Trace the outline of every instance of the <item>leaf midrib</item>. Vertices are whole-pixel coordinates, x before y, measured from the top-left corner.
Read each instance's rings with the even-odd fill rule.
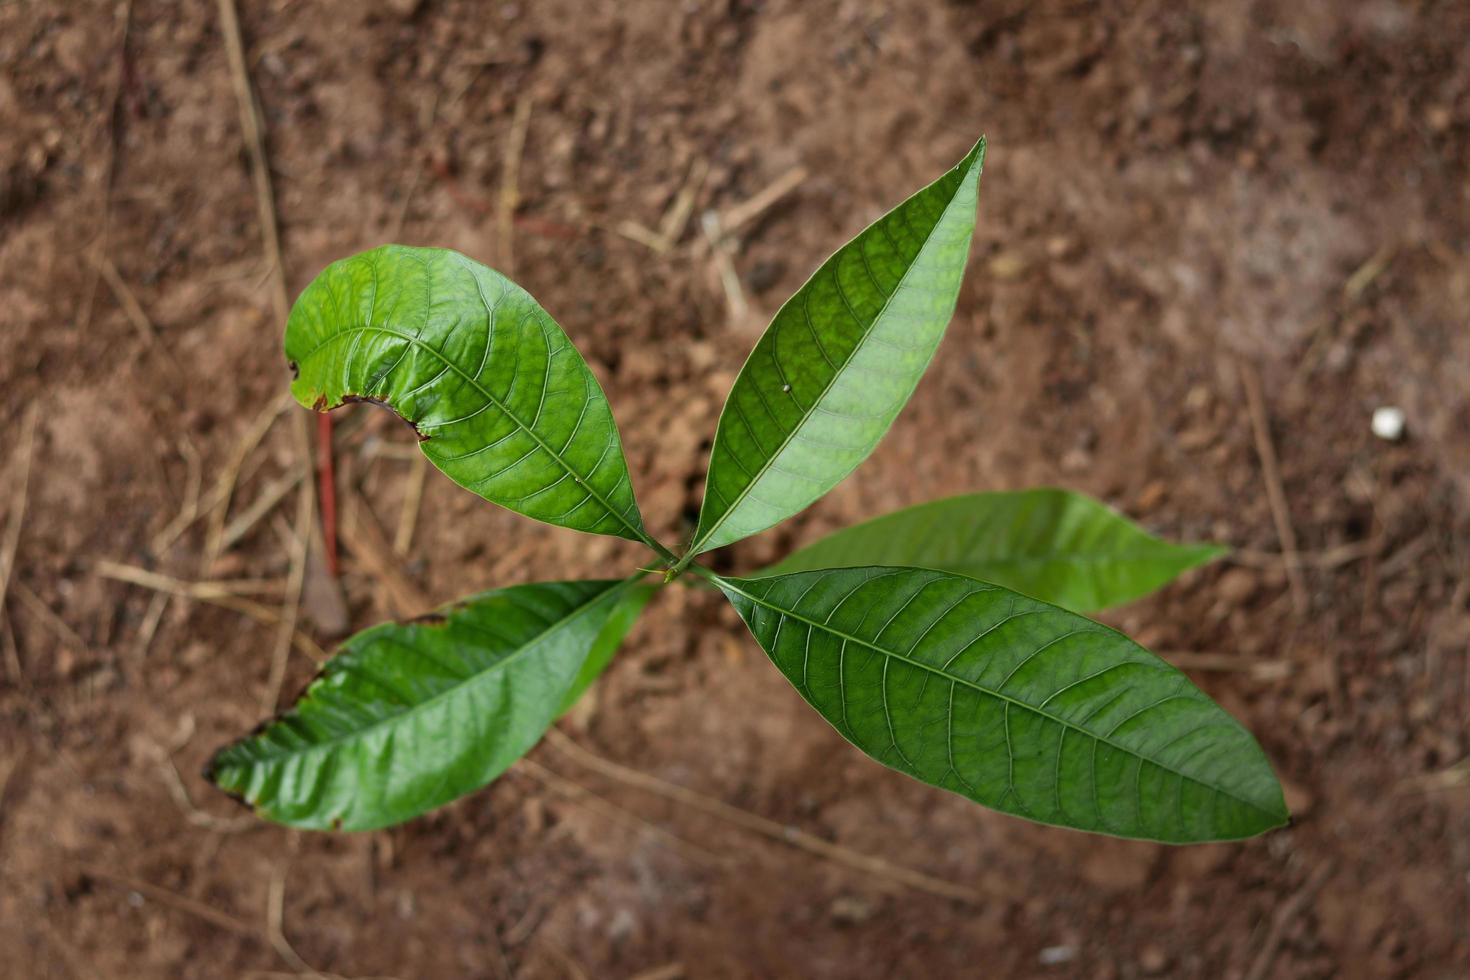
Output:
[[[910,275],[934,240],[934,232],[948,217],[955,200],[977,162],[971,158],[969,164],[940,216],[929,230],[923,244],[880,309],[874,316],[862,336],[844,361],[841,368],[834,371],[832,377],[819,394],[811,403],[810,408],[803,413],[800,420],[782,440],[780,444],[761,466],[713,525],[692,544],[687,553],[690,556],[698,555],[706,543],[744,501],[756,484],[760,481],[799,432],[816,412],[823,400],[841,378],[843,371],[859,353],[874,332],[876,327],[902,289]],[[848,246],[844,245],[827,260],[823,262],[813,274],[787,302],[791,303],[811,284],[826,265]],[[861,248],[858,242],[870,229],[886,219],[893,211],[881,217],[848,244]],[[726,404],[726,411],[734,404],[733,398]],[[902,410],[905,400],[900,404],[898,412]],[[906,202],[900,202],[900,209]],[[836,278],[836,269],[832,273]],[[723,411],[720,421],[723,422]]]
[[[285,749],[279,752],[262,753],[262,758],[236,764],[242,767],[249,765],[275,765],[286,759],[336,747],[350,741],[355,741],[382,727],[400,722],[432,706],[480,680],[493,671],[507,668],[576,618],[602,601],[626,589],[638,576],[615,584],[592,597],[549,626],[531,640],[500,659],[469,675],[423,701],[405,706],[401,711],[386,715],[361,728],[339,734],[304,747]],[[406,624],[384,624],[400,627]]]
[[[356,325],[338,331],[301,357],[302,363],[342,337],[355,333],[377,333],[399,338],[414,346],[431,353],[484,397],[486,401],[507,416],[545,452],[614,518],[635,535],[638,540],[652,547],[653,543],[643,528],[630,522],[591,486],[591,473],[584,477],[575,470],[530,427],[454,362],[418,337],[387,328],[370,325]]]
[[[1183,560],[1200,556],[1177,554],[1181,551],[1192,551],[1196,545],[1171,546],[1168,542],[1163,542],[1164,548],[1156,552],[1090,553],[1061,552],[1009,557],[995,557],[983,556],[959,560],[953,564],[971,567],[993,567],[998,565],[1037,564],[1057,562],[1095,564],[1152,562],[1171,559]],[[802,552],[797,552],[791,558],[799,558]],[[865,567],[869,562],[863,565],[843,567]],[[927,565],[917,567],[933,567]]]
[[[831,634],[844,640],[867,648],[988,696],[1025,710],[1085,737],[1093,739],[1129,756],[1138,758],[1176,776],[1223,795],[1274,820],[1280,820],[1279,815],[1222,787],[1216,786],[1149,757],[1139,751],[1119,744],[1108,737],[1087,730],[1066,719],[1061,718],[1035,706],[909,657],[782,607],[737,587],[728,579],[716,577],[721,589],[729,589],[770,610]],[[1166,669],[1177,673],[1177,669],[1165,666]]]

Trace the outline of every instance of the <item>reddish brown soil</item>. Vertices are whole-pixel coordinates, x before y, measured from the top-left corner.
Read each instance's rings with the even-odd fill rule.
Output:
[[[1177,850],[1044,829],[988,812],[865,761],[804,706],[712,595],[673,588],[656,603],[569,732],[602,756],[868,854],[976,889],[978,904],[936,897],[790,847],[609,778],[546,745],[531,758],[600,798],[569,797],[522,769],[459,804],[390,832],[341,838],[253,824],[196,776],[211,749],[255,722],[266,689],[274,631],[235,611],[176,599],[142,650],[152,592],[97,576],[99,559],[145,566],[179,577],[284,577],[292,497],[207,568],[205,519],[159,554],[151,543],[187,499],[191,446],[210,488],[249,425],[286,385],[252,186],[215,4],[78,2],[0,4],[0,455],[9,523],[26,413],[38,410],[33,471],[5,617],[15,638],[0,693],[0,972],[13,977],[221,977],[300,968],[269,941],[271,876],[284,870],[283,931],[306,964],[347,977],[684,976],[1456,977],[1470,975],[1470,780],[1465,780],[1470,633],[1470,5],[1453,0],[1170,3],[729,0],[651,3],[241,0],[243,27],[266,124],[291,290],[333,258],[391,239],[451,246],[505,267],[495,213],[516,102],[531,95],[513,270],[585,351],[617,410],[644,511],[661,536],[686,534],[719,405],[761,322],[733,322],[696,221],[665,255],[615,233],[624,220],[655,227],[694,163],[709,165],[695,212],[734,207],[799,163],[811,176],[742,233],[734,264],[752,306],[767,315],[833,247],[988,133],[991,140],[973,266],[942,353],[887,441],[857,475],[806,514],[719,559],[746,568],[847,521],[955,491],[1061,483],[1099,495],[1167,535],[1224,540],[1244,551],[1108,618],[1156,649],[1229,658],[1195,677],[1254,730],[1289,784],[1295,826],[1250,843]],[[436,602],[495,583],[627,572],[637,550],[540,526],[488,506],[431,473],[404,577]],[[338,462],[391,536],[410,475],[411,433],[360,407],[339,417]],[[1240,378],[1258,370],[1304,568],[1304,608],[1290,594]],[[351,626],[368,626],[404,602],[376,584],[367,547],[343,547]],[[248,462],[230,513],[239,516],[296,458],[287,415]],[[108,255],[157,332],[148,342],[87,258]],[[1390,403],[1408,413],[1408,438],[1392,444],[1370,434],[1371,410]],[[176,765],[199,816],[171,792],[164,758]],[[286,690],[312,670],[295,657]]]

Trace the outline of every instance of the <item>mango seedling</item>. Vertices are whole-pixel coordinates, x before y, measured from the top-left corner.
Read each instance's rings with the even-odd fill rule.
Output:
[[[363,399],[387,406],[417,430],[422,453],[454,482],[489,501],[552,525],[640,542],[653,552],[660,575],[519,585],[475,594],[418,621],[381,624],[348,638],[291,710],[213,756],[207,775],[265,818],[298,827],[364,830],[401,822],[486,785],[530,749],[606,667],[641,609],[660,585],[691,572],[729,599],[762,649],[806,701],[855,746],[883,764],[994,809],[1039,822],[1126,837],[1178,843],[1246,838],[1287,822],[1281,788],[1255,738],[1174,667],[1083,613],[1133,599],[1219,553],[1213,546],[1179,546],[1156,539],[1098,502],[1058,489],[963,496],[911,508],[836,533],[767,568],[742,577],[717,574],[695,558],[776,525],[817,501],[870,455],[920,381],[954,311],[972,237],[985,147],[983,139],[953,168],[875,222],[831,256],[776,314],[735,381],[717,425],[698,523],[678,555],[646,531],[608,399],[566,333],[531,296],[504,276],[453,251],[388,245],[333,263],[304,290],[290,315],[284,340],[299,403],[321,411]]]

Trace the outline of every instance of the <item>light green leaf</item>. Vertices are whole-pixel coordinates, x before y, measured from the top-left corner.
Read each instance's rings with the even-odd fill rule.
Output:
[[[838,567],[905,566],[943,570],[1003,586],[1079,613],[1120,605],[1156,590],[1184,571],[1224,554],[1228,549],[1212,544],[1174,544],[1153,536],[1097,500],[1062,489],[1044,488],[1014,492],[975,493],[939,500],[896,511],[834,533],[798,551],[759,575]]]
[[[921,569],[853,568],[741,580],[709,576],[726,593],[771,659],[803,696],[847,739],[881,763],[995,809],[1045,823],[1122,836],[1176,843],[1239,839],[1282,825],[1288,818],[1281,789],[1261,749],[1250,734],[1176,670],[1125,637],[1095,622],[1005,589],[948,573]]]
[[[217,752],[208,766],[208,778],[270,820],[303,828],[365,830],[401,822],[486,785],[535,744],[557,716],[591,649],[635,582],[631,580],[529,584],[481,593],[414,622],[382,624],[350,637],[291,709],[254,734]]]
[[[651,584],[639,583],[629,587],[594,642],[572,687],[568,692],[558,714],[565,713],[604,672],[644,608],[659,588]]]
[[[458,484],[491,501],[547,523],[647,542],[615,423],[601,387],[562,330],[528,293],[500,274],[451,250],[387,245],[331,264],[305,289],[292,310],[285,335],[285,352],[297,375],[291,390],[301,405],[327,411],[349,401],[369,401],[387,405],[416,428],[426,457]]]
[[[777,313],[739,374],[720,417],[691,555],[729,544],[792,516],[825,494],[872,452],[910,396],[934,354],[954,310],[972,235],[985,145],[983,138],[957,166],[877,221],[836,252]]]

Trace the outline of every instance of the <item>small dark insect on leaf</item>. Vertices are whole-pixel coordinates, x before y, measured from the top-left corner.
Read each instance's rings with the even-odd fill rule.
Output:
[[[727,598],[778,671],[838,732],[877,762],[991,808],[1045,824],[1173,843],[1244,839],[1288,820],[1280,785],[1254,737],[1172,666],[1082,613],[1134,600],[1221,553],[1215,546],[1166,543],[1100,503],[1062,489],[970,494],[893,512],[811,543],[772,567],[736,577],[742,553],[718,550],[782,522],[814,503],[867,459],[905,405],[940,345],[960,292],[974,228],[985,145],[983,138],[957,164],[839,248],[776,313],[734,382],[712,440],[703,496],[686,546],[678,555],[646,530],[611,407],[592,370],[548,311],[507,277],[453,251],[388,245],[332,263],[300,295],[288,321],[284,343],[298,402],[317,411],[362,401],[391,410],[416,431],[423,454],[457,484],[482,498],[551,525],[640,542],[656,555],[623,580],[536,582],[483,592],[404,623],[383,623],[349,637],[289,710],[213,756],[206,777],[266,819],[315,830],[371,830],[407,820],[488,784],[526,752],[606,668],[650,597],[688,571]]]

